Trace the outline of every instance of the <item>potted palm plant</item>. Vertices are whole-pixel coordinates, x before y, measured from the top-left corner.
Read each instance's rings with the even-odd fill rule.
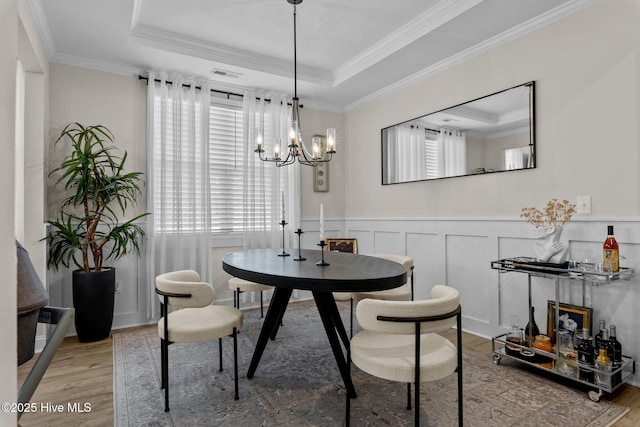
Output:
[[[80,342],[91,342],[107,338],[110,334],[113,318],[115,286],[115,269],[102,264],[107,260],[115,261],[131,252],[140,253],[140,244],[145,232],[136,222],[148,213],[141,214],[123,223],[119,223],[117,213],[122,213],[141,196],[142,172],[124,172],[127,151],[121,157],[114,153],[114,137],[109,129],[101,125],[84,126],[73,122],[64,128],[54,145],[70,141],[70,151],[57,167],[49,174],[61,174],[55,184],[63,184],[68,196],[63,200],[58,219],[46,222],[50,228],[48,234],[44,239],[48,242],[48,266],[58,269],[60,264],[68,268],[74,267],[72,282],[76,332]]]

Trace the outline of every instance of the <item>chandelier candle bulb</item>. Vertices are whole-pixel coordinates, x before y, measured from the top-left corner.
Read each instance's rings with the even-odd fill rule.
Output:
[[[296,135],[295,128],[295,124],[292,123],[292,126],[289,131],[289,138],[291,142],[291,145],[295,146],[295,133]]]
[[[336,133],[336,129],[334,128],[328,128],[326,132],[327,138],[327,145],[326,149],[327,153],[334,153],[336,152],[335,145]]]
[[[280,157],[280,145],[278,144],[276,144],[274,148],[274,155],[276,159],[279,159]]]
[[[320,149],[319,138],[317,137],[313,137],[312,140],[313,154],[313,158],[316,159],[320,157]]]
[[[258,151],[262,150],[263,142],[262,135],[259,133],[258,132],[257,139],[257,149]]]

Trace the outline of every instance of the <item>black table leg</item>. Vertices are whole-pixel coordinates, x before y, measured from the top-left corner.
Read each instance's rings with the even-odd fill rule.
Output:
[[[349,367],[341,346],[338,334],[340,334],[342,340],[348,344],[349,341],[341,319],[334,299],[332,293],[328,292],[318,292],[314,291],[313,296],[315,301],[334,355],[349,397],[356,398],[356,391],[351,379]]]
[[[287,304],[286,304],[281,307],[281,311],[278,315],[278,319],[274,327],[270,336],[270,339],[273,341],[276,337],[280,327],[282,325],[284,314],[286,310]],[[291,293],[290,291],[289,296]]]
[[[272,334],[277,331],[277,327],[282,314],[286,309],[293,290],[291,289],[276,287],[273,295],[265,318],[260,333],[247,374],[247,378],[252,378],[256,370],[262,355],[269,339]]]

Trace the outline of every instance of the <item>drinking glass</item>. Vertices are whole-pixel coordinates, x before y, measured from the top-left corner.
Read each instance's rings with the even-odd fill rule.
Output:
[[[564,375],[573,376],[574,372],[573,368],[567,364],[570,354],[572,354],[574,350],[573,339],[572,335],[567,331],[560,331],[558,334],[558,338],[557,343],[558,347],[558,351],[561,357],[561,362],[556,370]]]

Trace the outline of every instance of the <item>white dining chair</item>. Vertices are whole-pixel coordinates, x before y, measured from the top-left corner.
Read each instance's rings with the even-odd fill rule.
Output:
[[[219,370],[223,370],[222,357],[222,337],[233,336],[234,354],[234,377],[235,399],[239,400],[238,384],[237,332],[241,329],[243,322],[243,314],[236,308],[218,305],[211,305],[215,296],[215,289],[209,284],[201,281],[198,272],[191,270],[181,270],[162,274],[156,277],[156,293],[161,296],[161,318],[158,324],[158,331],[161,341],[161,386],[165,392],[165,412],[169,412],[169,345],[173,343],[190,343],[207,341],[218,339],[219,343]],[[169,305],[180,309],[169,312]]]
[[[353,364],[365,372],[383,379],[407,383],[407,409],[411,409],[411,383],[415,384],[414,421],[417,427],[420,421],[420,383],[424,381],[437,381],[457,371],[458,377],[458,425],[463,426],[461,314],[458,291],[451,287],[437,284],[431,291],[431,299],[420,301],[396,301],[369,299],[364,299],[357,305],[356,316],[362,330],[350,340],[350,358]],[[454,324],[458,327],[456,345],[439,334],[449,330]],[[346,412],[347,426],[350,418],[350,400],[347,396]]]
[[[375,299],[395,301],[408,301],[413,300],[413,282],[414,262],[412,258],[404,255],[394,254],[381,254],[371,254],[367,256],[375,257],[384,259],[398,263],[402,265],[406,273],[407,279],[410,283],[410,288],[406,283],[402,286],[382,291],[360,292],[353,292],[350,294],[351,300],[350,328],[350,335],[353,336],[353,306],[358,304],[358,302],[366,298]]]
[[[265,317],[264,316],[264,310],[263,291],[273,290],[273,286],[258,283],[235,277],[229,278],[228,284],[229,288],[234,291],[234,307],[240,309],[240,294],[246,292],[260,292],[260,298],[261,318]]]

